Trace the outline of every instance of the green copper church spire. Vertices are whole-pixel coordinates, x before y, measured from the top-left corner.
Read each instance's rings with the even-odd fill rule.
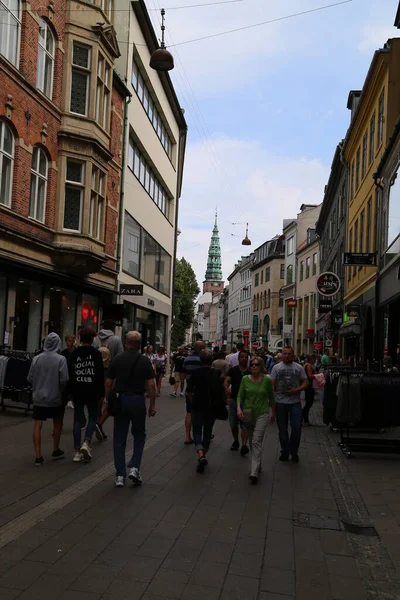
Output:
[[[217,221],[217,211],[215,217],[215,221],[208,253],[207,268],[205,276],[205,281],[214,282],[222,282],[222,273],[221,252],[219,234],[218,226]]]

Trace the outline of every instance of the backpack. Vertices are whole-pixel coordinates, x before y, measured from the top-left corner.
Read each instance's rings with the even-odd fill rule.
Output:
[[[106,369],[110,366],[111,360],[112,359],[111,354],[108,348],[109,342],[110,344],[111,337],[106,340],[104,344],[103,344],[99,338],[97,338],[99,343],[98,351],[99,351],[102,357],[103,365],[104,369]]]

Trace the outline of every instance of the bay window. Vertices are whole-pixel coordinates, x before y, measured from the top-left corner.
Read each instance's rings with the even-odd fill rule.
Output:
[[[83,199],[84,193],[85,176],[84,169],[84,163],[69,159],[67,161],[67,170],[65,186],[64,215],[64,219],[63,226],[65,230],[81,232],[82,226]]]
[[[87,115],[88,111],[88,107],[90,80],[90,67],[91,49],[87,46],[75,43],[73,45],[72,69],[70,107],[71,112],[83,115]]]

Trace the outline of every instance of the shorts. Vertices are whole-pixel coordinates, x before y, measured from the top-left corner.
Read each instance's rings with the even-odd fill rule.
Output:
[[[189,399],[188,395],[186,395],[186,412],[187,414],[191,414],[192,410],[192,405],[190,400]]]
[[[156,374],[157,378],[160,377],[164,376],[165,372],[165,370],[163,369],[156,369]]]
[[[236,401],[232,400],[230,401],[229,412],[229,420],[230,426],[232,430],[236,428],[245,429],[245,427],[242,421],[238,418],[237,413],[237,405]]]
[[[65,407],[61,405],[56,407],[51,407],[33,406],[33,419],[37,421],[45,421],[48,419],[55,419],[62,418]]]
[[[174,377],[176,381],[183,381],[185,376],[184,372],[176,371],[174,373]]]

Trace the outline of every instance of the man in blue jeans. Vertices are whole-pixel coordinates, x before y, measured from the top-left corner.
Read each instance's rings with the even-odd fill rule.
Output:
[[[108,370],[106,382],[106,397],[108,398],[113,389],[119,394],[120,402],[120,410],[114,418],[114,460],[116,472],[115,486],[124,487],[128,465],[129,470],[128,477],[136,485],[142,485],[142,480],[140,470],[142,455],[144,450],[146,435],[145,425],[147,412],[144,394],[146,390],[150,401],[148,412],[149,418],[156,415],[155,400],[156,391],[154,370],[149,359],[140,353],[141,335],[138,331],[132,331],[127,334],[125,343],[126,351],[114,357]],[[130,425],[133,438],[133,456],[126,466],[125,453],[128,433]]]
[[[271,377],[276,397],[276,416],[279,432],[279,436],[281,447],[281,455],[279,460],[284,462],[288,461],[290,453],[293,462],[299,462],[298,450],[300,445],[302,421],[302,409],[300,395],[303,390],[308,386],[308,379],[303,367],[299,364],[294,362],[294,350],[290,347],[283,348],[282,361],[274,366],[271,373]],[[291,427],[291,434],[289,440],[288,426],[289,418]]]

